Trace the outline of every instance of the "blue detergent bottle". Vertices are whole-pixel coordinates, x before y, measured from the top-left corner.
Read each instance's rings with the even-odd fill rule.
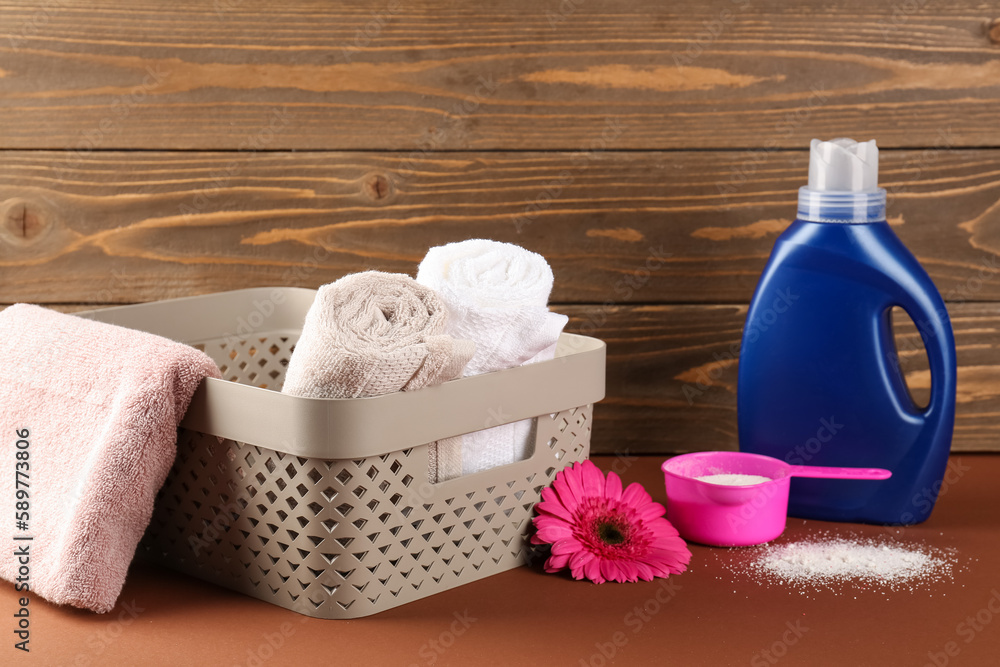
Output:
[[[911,524],[925,521],[931,513],[946,468],[953,430],[956,393],[956,361],[954,339],[945,304],[926,272],[885,222],[886,190],[877,187],[878,155],[875,141],[859,143],[846,138],[825,142],[812,140],[808,184],[799,191],[797,218],[778,238],[750,305],[743,334],[738,373],[738,427],[740,450],[768,455],[794,464],[887,468],[893,477],[882,482],[792,478],[789,515],[824,520],[888,524]],[[893,306],[904,309],[917,326],[928,356],[931,375],[930,399],[926,409],[914,404],[899,368],[890,319]]]

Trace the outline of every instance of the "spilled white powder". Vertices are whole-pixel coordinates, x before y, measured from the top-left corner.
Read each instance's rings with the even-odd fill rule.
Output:
[[[862,589],[892,591],[925,589],[952,578],[957,559],[954,553],[922,545],[897,542],[887,538],[854,538],[821,535],[814,538],[792,542],[766,545],[742,551],[751,557],[741,563],[732,562],[729,566],[734,572],[746,574],[762,583],[768,582],[804,592],[825,589],[838,594],[849,590],[855,593]]]
[[[772,481],[771,478],[765,476],[748,474],[713,474],[695,477],[697,480],[719,485],[732,486],[745,486],[757,484],[764,482]]]

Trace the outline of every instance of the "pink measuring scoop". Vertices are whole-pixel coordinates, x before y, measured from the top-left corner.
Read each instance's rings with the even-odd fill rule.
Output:
[[[670,458],[662,464],[667,496],[667,518],[685,539],[712,546],[750,546],[770,541],[781,535],[786,525],[790,480],[792,476],[839,479],[882,480],[892,477],[889,470],[877,468],[828,467],[792,465],[768,456],[742,452],[697,452]],[[756,475],[766,477],[769,481],[743,486],[724,485],[698,480],[698,477],[718,474]]]

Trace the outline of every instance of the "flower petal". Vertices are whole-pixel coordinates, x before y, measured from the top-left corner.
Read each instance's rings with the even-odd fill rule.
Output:
[[[607,560],[599,561],[601,575],[605,580],[614,581],[618,581],[620,576],[620,572],[617,564]]]
[[[603,474],[597,466],[590,460],[584,460],[581,465],[583,489],[585,497],[603,497],[605,488],[605,480]]]
[[[582,475],[579,464],[574,464],[572,467],[566,468],[556,477],[562,476],[567,486],[578,502],[581,502],[585,496],[582,480]]]
[[[545,570],[550,573],[559,571],[565,568],[569,560],[569,555],[553,555],[545,562]]]
[[[586,549],[582,549],[575,553],[571,554],[569,562],[569,566],[574,569],[581,568],[596,557]]]
[[[677,537],[679,534],[675,527],[667,520],[661,517],[654,520],[646,522],[646,528],[656,536],[659,537]]]
[[[542,488],[541,495],[542,501],[561,504],[561,500],[556,492],[553,488],[549,487]]]
[[[552,553],[559,555],[576,553],[582,549],[582,544],[575,538],[571,537],[558,540],[552,544]]]
[[[585,564],[583,569],[584,571],[584,575],[590,580],[595,583],[604,583],[605,580],[601,573],[600,560],[595,558]]]
[[[645,581],[652,581],[655,577],[653,570],[645,563],[637,560],[634,564],[637,570],[639,578]]]
[[[574,521],[573,516],[566,508],[559,503],[542,501],[537,504],[535,508],[538,512],[550,514],[571,523]]]
[[[667,576],[672,572],[681,572],[686,569],[686,565],[690,560],[691,556],[690,552],[684,553],[676,551],[668,551],[660,549],[652,549],[645,560],[655,571],[666,572],[660,576]]]
[[[646,521],[662,518],[666,511],[664,506],[655,502],[650,502],[638,509],[638,511],[640,518]]]
[[[683,555],[690,554],[690,552],[685,542],[680,537],[672,537],[668,538],[655,540],[651,545],[651,549],[658,549]]]
[[[558,540],[572,537],[573,533],[570,527],[563,522],[556,522],[554,521],[538,529],[536,535],[538,538],[548,543],[553,543]]]
[[[568,483],[567,479],[568,475],[566,469],[558,474],[552,484],[552,488],[554,488],[564,506],[571,511],[575,510],[580,503],[581,499],[576,493],[573,487]]]
[[[572,527],[575,523],[567,521],[562,518],[551,515],[547,513],[540,513],[533,518],[533,521],[537,528],[543,528],[552,525],[561,525],[569,527]]]
[[[651,497],[639,483],[634,482],[626,488],[622,495],[622,502],[635,508],[640,509],[647,503],[652,502]]]
[[[633,582],[638,581],[639,571],[636,563],[629,561],[623,561],[619,563],[619,567],[626,581]]]
[[[605,497],[610,500],[616,503],[621,500],[622,488],[621,478],[613,471],[609,471],[605,483]]]

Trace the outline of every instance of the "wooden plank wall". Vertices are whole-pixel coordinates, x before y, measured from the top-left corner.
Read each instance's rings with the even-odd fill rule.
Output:
[[[949,2],[714,0],[639,1],[545,0],[467,3],[421,0],[262,3],[250,0],[201,2],[4,0],[0,2],[0,305],[29,300],[70,310],[260,285],[318,285],[366,268],[412,272],[428,246],[482,235],[543,252],[556,270],[555,308],[572,315],[572,328],[599,336],[609,343],[608,399],[598,407],[594,450],[655,453],[736,446],[736,357],[745,308],[775,238],[794,215],[796,192],[806,177],[806,146],[812,137],[876,138],[882,150],[881,182],[890,192],[889,219],[949,300],[959,348],[959,407],[955,449],[996,450],[1000,416],[1000,70],[1000,7],[971,0]],[[913,326],[901,326],[898,340],[913,393],[926,393],[929,375]]]

